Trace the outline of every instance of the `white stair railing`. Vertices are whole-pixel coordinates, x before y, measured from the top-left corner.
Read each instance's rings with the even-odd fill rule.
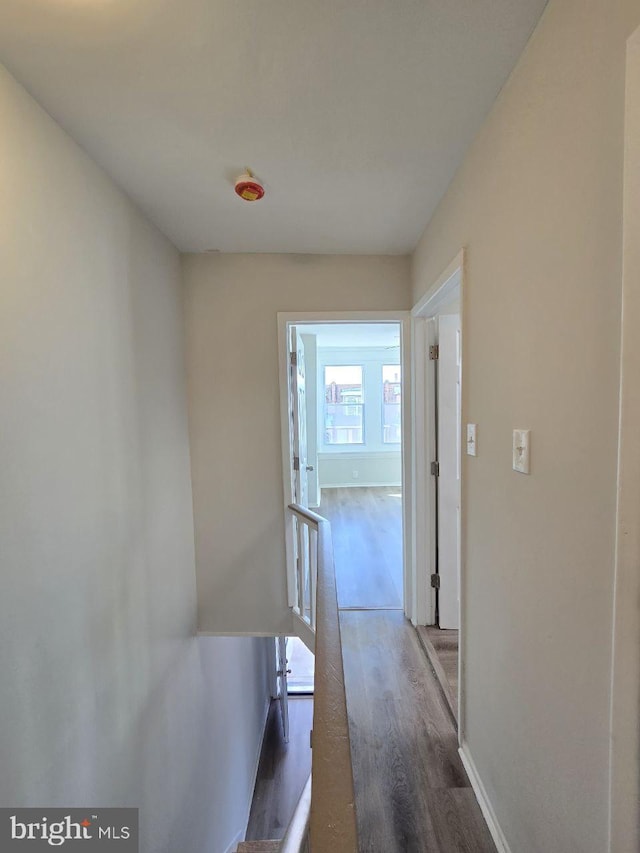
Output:
[[[330,527],[329,522],[318,514],[299,504],[290,504],[289,509],[293,517],[295,553],[296,582],[294,612],[308,627],[314,633],[316,629],[316,608],[318,565],[318,558],[321,550],[319,539]]]
[[[311,790],[312,780],[309,776],[283,839],[280,849],[280,853],[309,853],[310,849],[309,842],[309,833],[312,795]]]
[[[293,517],[296,548],[296,595],[293,609],[302,633],[308,631],[315,650],[315,667],[312,745],[312,774],[296,811],[295,830],[291,825],[290,847],[282,848],[287,853],[356,853],[358,848],[353,779],[340,627],[330,521],[298,504],[290,504],[288,508]],[[299,832],[303,825],[307,827],[304,833]]]

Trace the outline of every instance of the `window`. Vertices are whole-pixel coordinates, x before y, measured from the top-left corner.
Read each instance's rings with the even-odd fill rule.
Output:
[[[364,444],[364,436],[363,367],[356,365],[327,365],[324,369],[325,403],[324,410],[324,442],[328,445],[343,445]]]
[[[383,444],[399,444],[401,440],[401,365],[383,365],[382,370],[383,394]]]

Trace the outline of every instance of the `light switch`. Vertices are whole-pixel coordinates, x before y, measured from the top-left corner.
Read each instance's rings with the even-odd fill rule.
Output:
[[[466,430],[466,451],[468,456],[477,456],[477,424],[467,424]]]
[[[513,432],[513,469],[518,472],[526,474],[530,474],[530,430],[525,430],[515,429]]]

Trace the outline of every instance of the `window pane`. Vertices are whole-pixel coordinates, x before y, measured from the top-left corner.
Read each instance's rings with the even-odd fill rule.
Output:
[[[401,365],[384,365],[382,369],[383,387],[383,443],[401,443]]]
[[[324,429],[325,433],[324,442],[329,445],[342,444],[360,444],[364,442],[363,428],[364,416],[362,367],[355,365],[325,366],[324,374],[325,394]]]

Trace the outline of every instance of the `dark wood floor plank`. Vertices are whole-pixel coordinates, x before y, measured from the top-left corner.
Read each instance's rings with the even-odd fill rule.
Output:
[[[419,638],[434,670],[454,720],[458,721],[458,630],[440,629],[434,626],[418,626],[417,630]]]
[[[270,839],[282,839],[311,770],[310,734],[313,716],[313,699],[309,697],[289,697],[290,739],[288,745],[283,740],[279,703],[272,702],[267,722],[246,837],[247,841]]]
[[[419,642],[416,632],[400,611],[342,611],[340,618],[355,787],[360,850],[364,853],[455,853],[469,851],[476,853],[496,853],[457,751],[457,735],[442,693]]]
[[[494,845],[472,789],[468,788],[433,791],[433,818],[442,851],[454,853],[484,853],[495,850]]]
[[[369,608],[401,608],[403,604],[402,532],[402,503],[399,490],[392,488],[344,488],[340,489],[323,489],[319,512],[331,522],[339,606]]]

